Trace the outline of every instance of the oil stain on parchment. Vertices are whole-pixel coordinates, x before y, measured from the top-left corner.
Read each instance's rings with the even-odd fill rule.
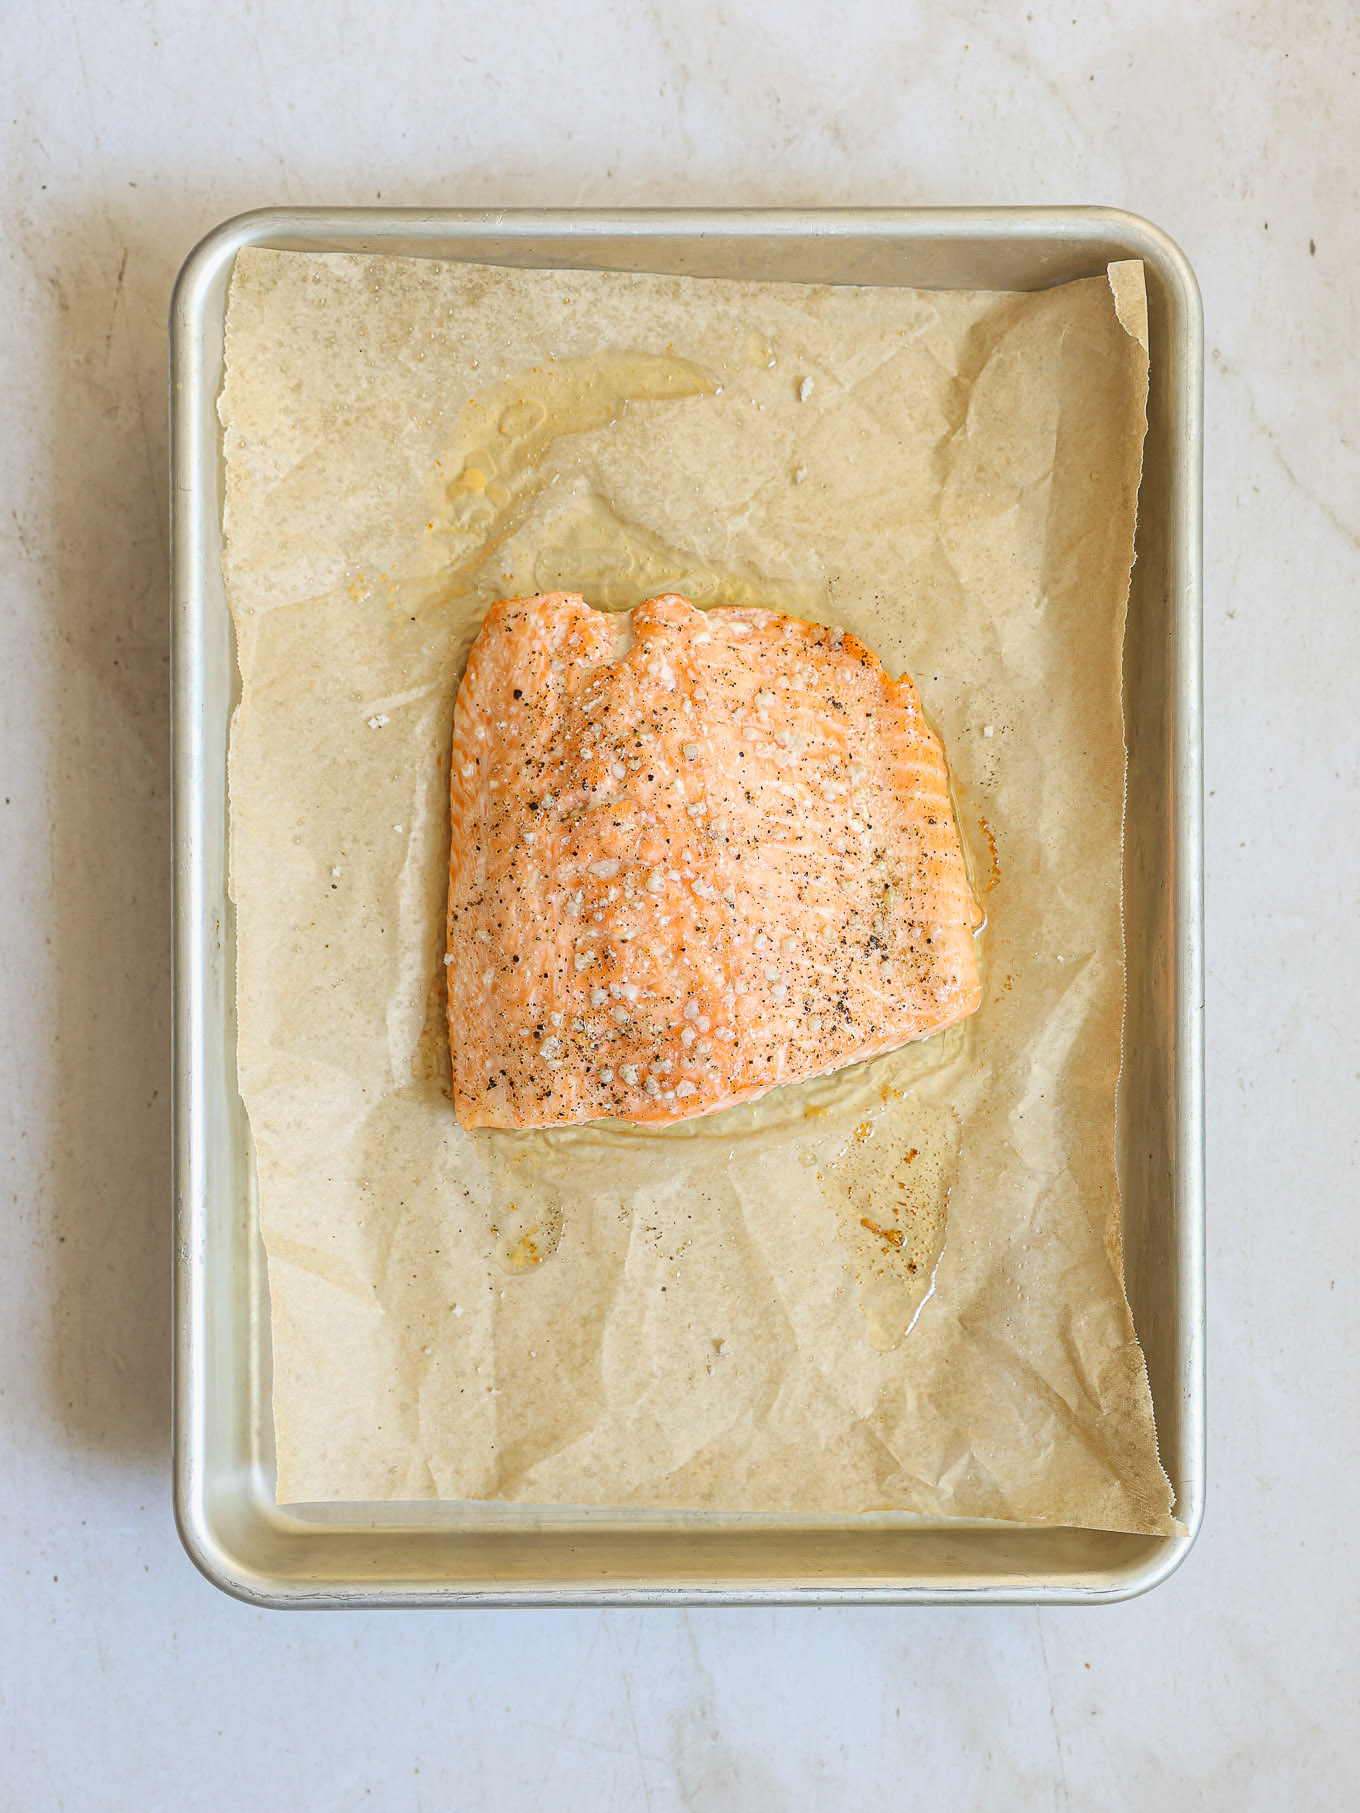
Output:
[[[570,1156],[565,1165],[556,1141],[533,1132],[521,1133],[485,1129],[476,1135],[486,1169],[492,1202],[487,1225],[492,1258],[502,1272],[512,1275],[530,1274],[554,1256],[564,1233],[564,1183],[570,1181]]]
[[[716,377],[696,363],[673,355],[630,351],[607,351],[544,364],[483,389],[468,400],[446,453],[431,480],[433,502],[427,533],[444,552],[450,592],[457,592],[475,580],[483,560],[509,538],[551,476],[545,457],[554,441],[606,427],[633,401],[660,401],[715,394],[721,388]]]
[[[387,583],[387,598],[392,610],[417,614],[437,608],[454,616],[451,640],[459,672],[488,605],[496,599],[557,591],[577,592],[596,608],[622,612],[664,592],[678,591],[697,605],[762,606],[824,621],[828,598],[825,580],[772,576],[739,559],[715,564],[624,517],[558,457],[557,443],[609,427],[632,405],[717,396],[722,385],[706,368],[673,354],[627,350],[603,352],[546,363],[486,387],[467,401],[445,452],[427,479],[424,573]]]
[[[890,1090],[880,1113],[867,1115],[824,1161],[818,1174],[823,1193],[835,1213],[848,1268],[855,1274],[871,1347],[886,1352],[901,1344],[933,1290],[935,1274],[945,1246],[949,1197],[958,1166],[961,1130],[956,1114],[945,1104]]]

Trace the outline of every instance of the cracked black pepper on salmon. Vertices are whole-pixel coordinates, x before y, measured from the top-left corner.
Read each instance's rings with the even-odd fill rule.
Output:
[[[975,1012],[981,998],[973,932],[982,917],[969,885],[941,747],[910,679],[889,680],[875,654],[851,634],[760,609],[697,609],[680,596],[657,597],[625,616],[594,611],[576,594],[555,594],[494,604],[472,650],[455,706],[451,777],[452,845],[448,910],[448,1006],[455,1107],[463,1126],[548,1127],[607,1117],[662,1123],[707,1113],[936,1033]],[[615,634],[628,627],[632,645],[616,655]]]

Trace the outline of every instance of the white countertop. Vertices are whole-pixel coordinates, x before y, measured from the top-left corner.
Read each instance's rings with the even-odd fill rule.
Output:
[[[681,0],[672,7],[391,4],[192,9],[68,3],[10,9],[2,50],[0,442],[1,1089],[5,1201],[0,1236],[0,1805],[62,1808],[699,1809],[1338,1808],[1360,1802],[1356,1637],[1360,1476],[1355,1277],[1360,1265],[1360,933],[1360,455],[1355,276],[1360,244],[1360,13],[1341,5],[1000,7]],[[175,268],[205,229],[256,204],[380,201],[436,204],[1111,203],[1151,217],[1185,248],[1203,284],[1207,325],[1206,599],[1211,1441],[1208,1521],[1183,1571],[1145,1599],[1106,1609],[270,1614],[226,1600],[197,1576],[176,1542],[168,1481],[169,1232],[165,314]]]

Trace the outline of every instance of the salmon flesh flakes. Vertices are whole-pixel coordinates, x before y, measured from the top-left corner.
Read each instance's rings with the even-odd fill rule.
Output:
[[[873,652],[852,635],[761,609],[697,609],[680,596],[659,596],[631,612],[632,647],[614,656],[618,616],[595,611],[574,594],[495,603],[474,645],[456,702],[451,767],[452,840],[446,973],[455,1108],[463,1126],[546,1127],[608,1117],[661,1123],[702,1115],[930,1035],[974,1013],[981,999],[973,932],[982,918],[969,886],[941,748],[910,679],[889,680]]]

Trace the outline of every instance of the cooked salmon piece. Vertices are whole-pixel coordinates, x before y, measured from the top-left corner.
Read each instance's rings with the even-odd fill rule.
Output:
[[[494,604],[477,638],[456,700],[451,765],[452,846],[448,914],[448,1011],[456,1114],[464,1127],[545,1128],[610,1116],[650,1124],[702,1115],[930,1035],[974,1013],[981,1000],[973,930],[980,923],[951,806],[943,750],[910,679],[889,680],[875,654],[853,635],[758,608],[697,609],[681,596],[659,596],[625,615],[596,612],[579,596],[560,593]]]

